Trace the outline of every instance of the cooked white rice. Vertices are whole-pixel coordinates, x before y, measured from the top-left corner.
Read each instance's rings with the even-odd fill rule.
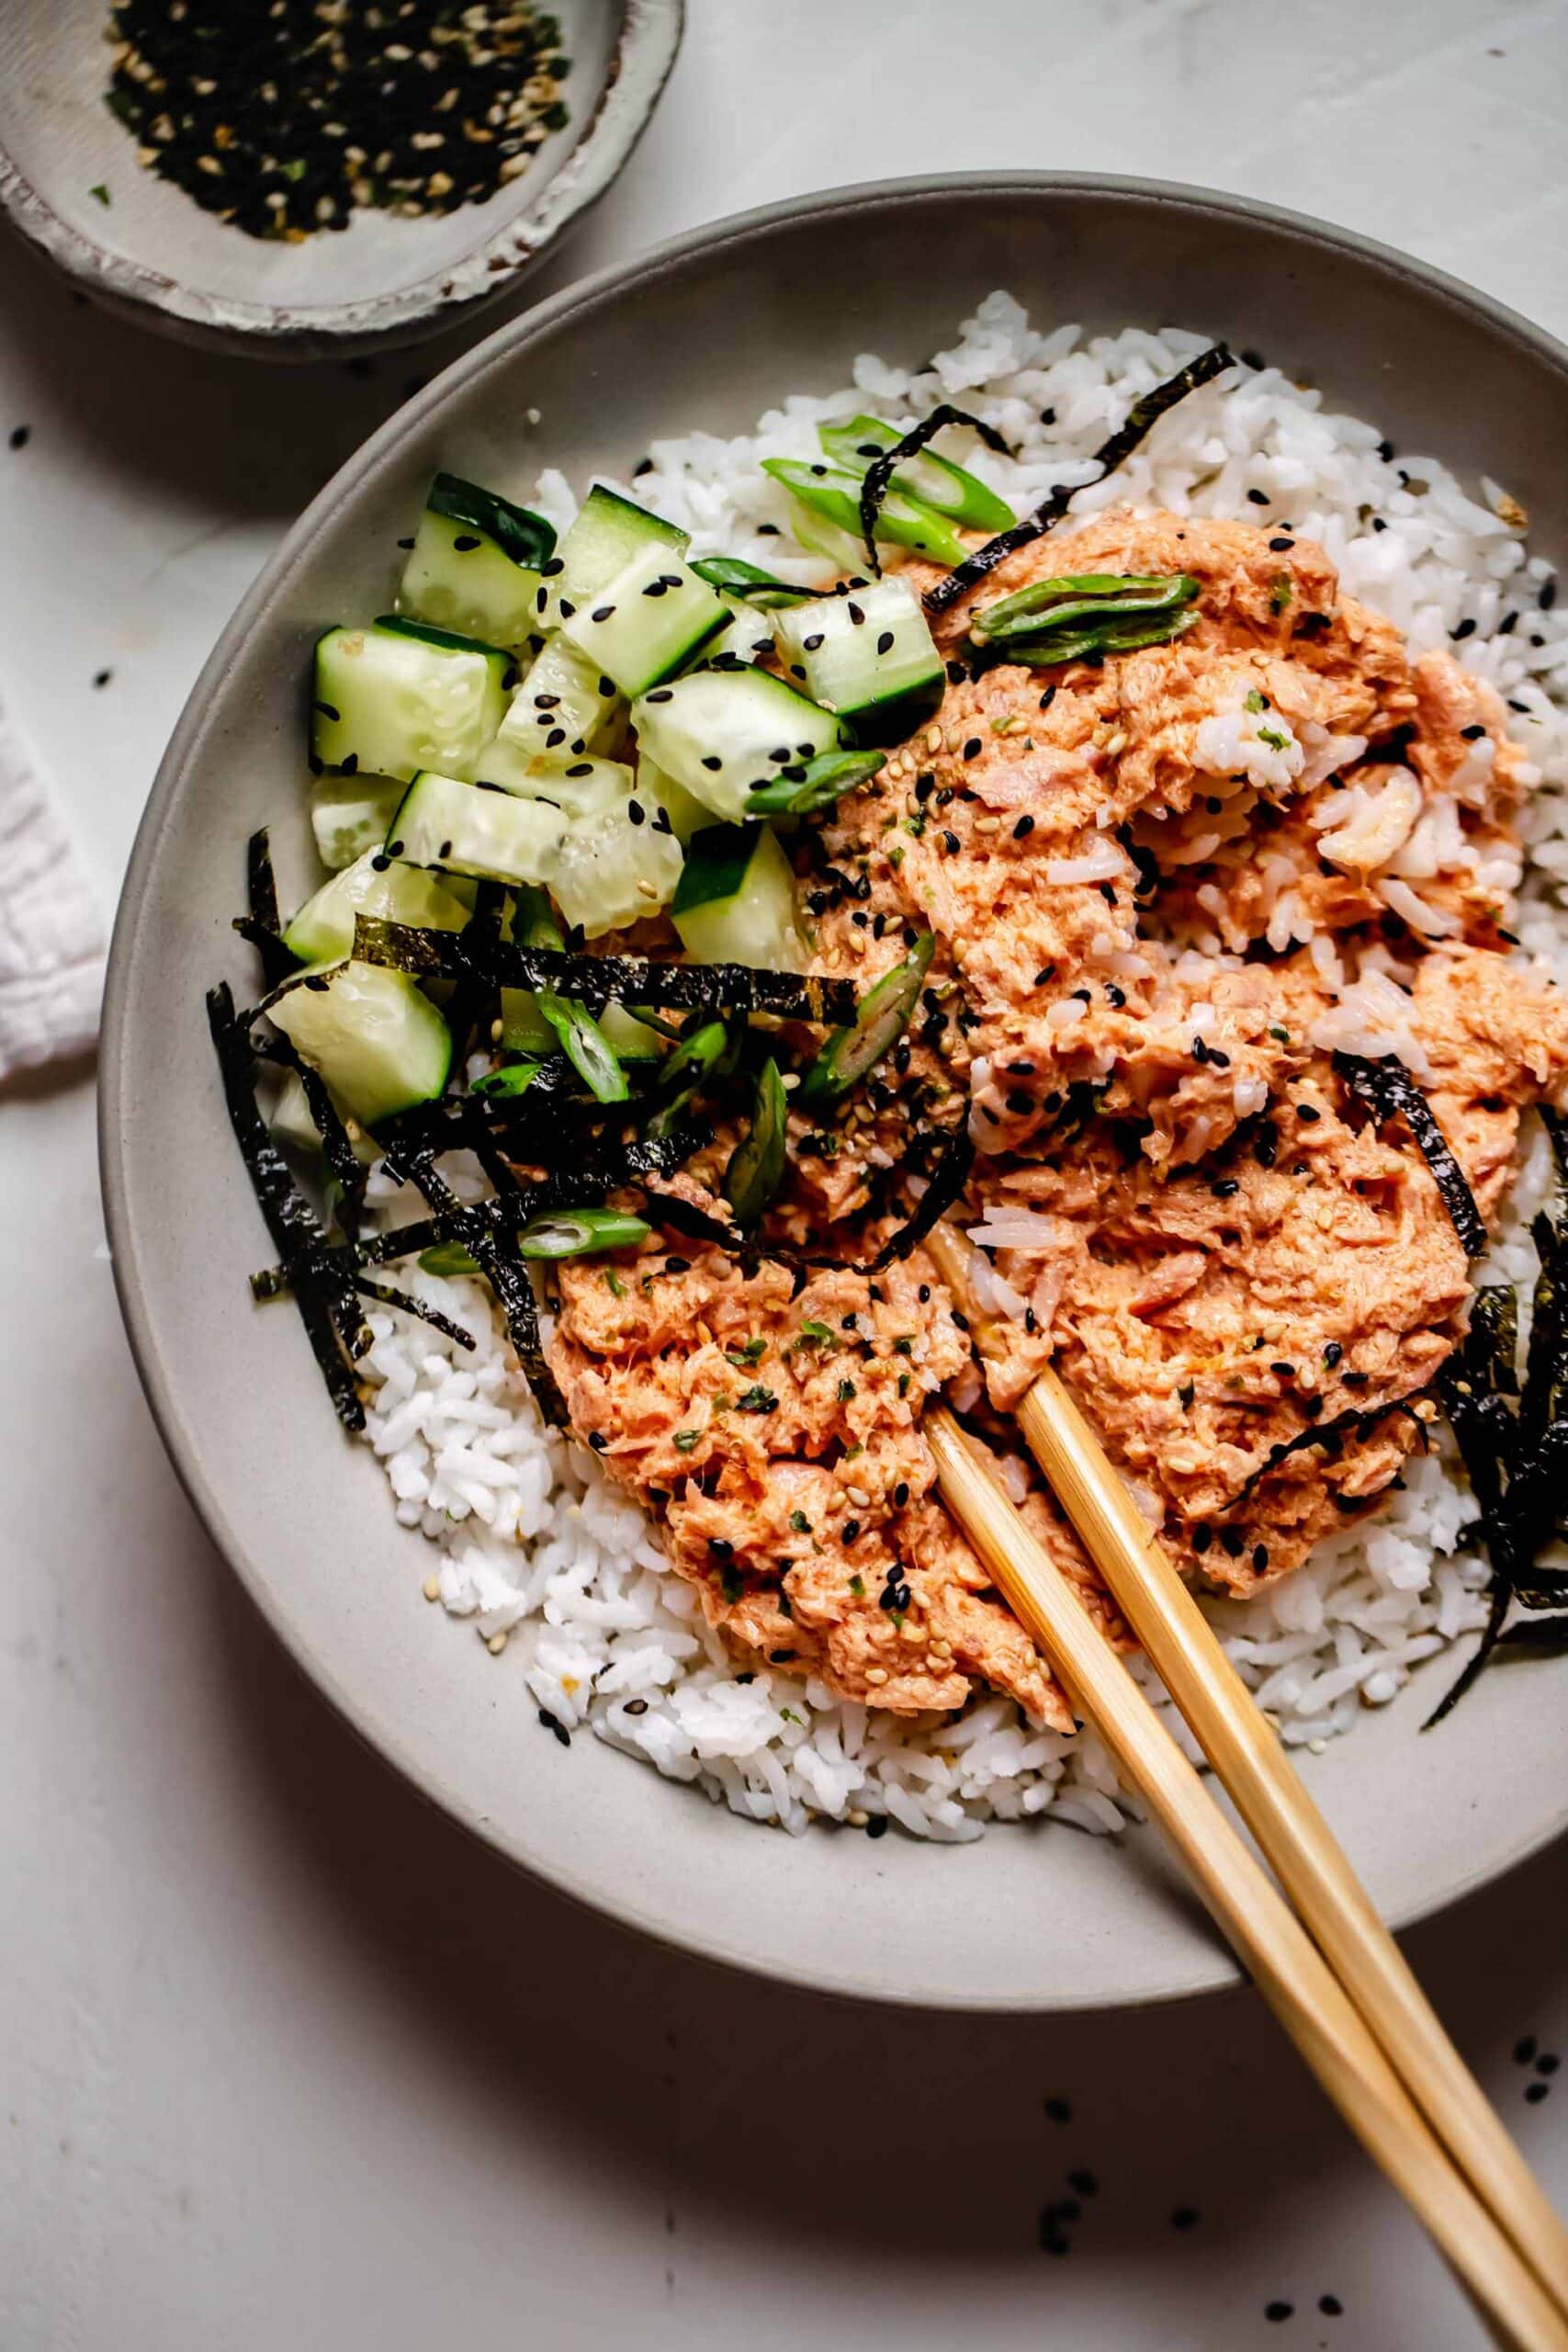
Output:
[[[473,1356],[403,1315],[374,1312],[367,1438],[384,1464],[400,1521],[436,1546],[425,1593],[473,1624],[542,1713],[568,1733],[581,1726],[750,1817],[801,1831],[815,1818],[862,1826],[880,1816],[927,1838],[971,1839],[987,1821],[1046,1814],[1098,1833],[1122,1826],[1115,1773],[1099,1739],[1032,1729],[1011,1702],[982,1696],[956,1718],[907,1722],[763,1668],[745,1679],[703,1618],[695,1592],[665,1567],[652,1524],[608,1483],[589,1452],[541,1425],[484,1286],[409,1272],[408,1284],[476,1333]],[[1524,818],[1529,853],[1521,952],[1542,955],[1568,980],[1558,886],[1568,879],[1568,617],[1540,606],[1551,566],[1529,553],[1516,509],[1493,482],[1470,495],[1434,456],[1382,453],[1377,425],[1326,411],[1320,396],[1269,367],[1181,403],[1111,481],[1083,492],[1075,514],[1119,502],[1291,526],[1325,545],[1348,590],[1393,619],[1416,654],[1447,645],[1505,695],[1539,780]],[[758,466],[764,456],[817,457],[816,424],[874,408],[901,424],[950,398],[995,423],[1019,455],[1010,462],[979,447],[965,460],[1023,511],[1057,481],[1089,479],[1088,456],[1139,394],[1177,369],[1207,338],[1176,329],[1090,338],[1070,322],[1040,333],[1010,295],[996,292],[921,373],[863,356],[852,388],[824,400],[794,395],[736,441],[700,433],[654,446],[634,493],[690,530],[696,552],[741,552],[804,582],[821,570],[761,525],[788,526],[784,493]],[[1482,1623],[1485,1564],[1460,1540],[1472,1506],[1451,1458],[1415,1456],[1384,1511],[1322,1547],[1308,1566],[1251,1601],[1206,1604],[1242,1674],[1290,1743],[1315,1746],[1394,1697],[1417,1666]],[[1406,1051],[1399,994],[1370,962],[1348,975],[1326,937],[1314,950],[1342,1001],[1320,1043]],[[1400,837],[1383,896],[1416,922],[1442,848],[1404,823],[1411,812],[1347,798],[1344,825]],[[1527,1216],[1547,1183],[1544,1141],[1537,1137],[1492,1263],[1508,1280],[1533,1272]],[[990,1209],[974,1243],[1031,1247],[1022,1210]],[[564,526],[576,503],[563,477],[548,473],[525,494]],[[1005,1313],[1008,1289],[979,1246],[975,1263]],[[1228,768],[1241,717],[1217,721]],[[1292,930],[1282,876],[1280,945]],[[416,1212],[383,1187],[396,1216]]]

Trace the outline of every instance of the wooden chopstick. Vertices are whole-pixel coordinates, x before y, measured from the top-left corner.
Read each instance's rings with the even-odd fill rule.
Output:
[[[1125,1667],[946,1408],[937,1407],[922,1422],[935,1456],[942,1497],[1014,1611],[1042,1647],[1084,1715],[1092,1720],[1129,1783],[1145,1798],[1180,1856],[1202,1900],[1342,2116],[1417,2214],[1463,2284],[1497,2342],[1514,2352],[1568,2352],[1568,2322],[1443,2149],[1326,1962],[1240,1836],[1216,1804]]]
[[[1026,1442],[1115,1600],[1333,1970],[1457,2165],[1568,2319],[1568,2231],[1450,2041],[1330,1830],[1170,1560],[1152,1536],[1099,1440],[1055,1374],[1047,1368],[1023,1398],[1016,1415]],[[968,1304],[967,1250],[951,1227],[939,1227],[926,1244],[945,1279]]]

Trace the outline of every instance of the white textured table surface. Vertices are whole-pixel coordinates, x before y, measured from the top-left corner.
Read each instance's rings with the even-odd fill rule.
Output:
[[[522,1883],[431,1814],[338,1726],[267,1638],[183,1504],[140,1397],[101,1256],[90,1083],[84,1073],[0,1097],[0,1441],[18,1499],[0,1591],[0,2346],[115,2352],[596,2346],[620,2337],[663,2346],[1119,2346],[1119,2352],[1232,2352],[1260,2344],[1420,2352],[1480,2342],[1413,2224],[1346,2140],[1250,1996],[1124,2018],[966,2023],[826,2007],[658,1953]],[[537,290],[722,211],[878,173],[1010,164],[1164,174],[1313,209],[1410,248],[1568,334],[1568,9],[1457,0],[981,0],[940,8],[927,0],[693,0],[688,41],[659,119],[615,193]],[[159,752],[212,637],[288,520],[433,355],[293,376],[193,356],[98,320],[7,247],[0,251],[0,684],[60,782],[106,899],[113,895]],[[1412,1939],[1412,1951],[1464,2046],[1561,2198],[1568,2196],[1568,2084],[1528,2105],[1520,2038],[1568,2046],[1568,1910],[1561,1849]],[[1041,2208],[1076,2196],[1066,2260],[1037,2249]]]

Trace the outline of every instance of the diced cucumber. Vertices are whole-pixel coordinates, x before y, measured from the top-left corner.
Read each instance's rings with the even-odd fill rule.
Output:
[[[296,1071],[288,1072],[268,1124],[274,1141],[302,1157],[319,1158],[322,1148],[321,1135],[312,1117],[302,1080]],[[380,1155],[373,1139],[357,1135],[350,1139],[355,1157],[368,1167]],[[340,1117],[344,1115],[345,1106],[340,1102],[336,1104]]]
[[[700,660],[705,664],[721,666],[738,662],[750,665],[763,659],[774,650],[773,615],[740,606],[731,623],[701,650]]]
[[[547,801],[516,797],[502,790],[487,788],[427,770],[416,775],[391,822],[385,853],[406,863],[512,883],[546,882],[562,833],[570,820],[559,808]]]
[[[803,962],[802,943],[795,926],[795,876],[780,842],[766,824],[709,826],[693,838],[671,912],[687,956],[703,964],[737,963],[756,968],[797,970]]]
[[[552,559],[542,567],[544,585],[535,602],[539,627],[548,629],[559,627],[651,543],[682,555],[689,543],[685,531],[599,483],[595,483]]]
[[[881,744],[898,741],[936,708],[944,689],[944,669],[917,597],[903,581],[886,579],[836,596],[805,603],[774,615],[779,650],[792,677],[801,680],[815,700],[844,719],[860,743]]]
[[[1019,518],[997,493],[965,469],[927,448],[902,461],[891,476],[893,488],[959,525],[996,533],[1010,528]],[[818,426],[818,440],[827,458],[862,476],[875,458],[894,447],[902,436],[898,429],[885,420],[861,415],[844,424]]]
[[[606,583],[561,616],[561,632],[629,697],[638,695],[673,673],[729,622],[730,607],[715,590],[666,546],[655,543],[642,547]]]
[[[328,869],[338,870],[349,865],[367,849],[378,849],[384,841],[389,822],[407,788],[404,779],[357,773],[349,776],[321,775],[312,782],[310,803],[311,824],[318,854]]]
[[[285,944],[303,962],[315,964],[344,958],[352,953],[355,913],[429,928],[461,930],[471,911],[428,873],[413,865],[388,862],[378,848],[365,853],[354,865],[335,875],[304,903],[284,933]]]
[[[499,741],[528,755],[578,756],[596,747],[613,723],[620,707],[614,681],[563,635],[556,635],[547,643],[519,685],[499,730]]]
[[[623,763],[588,757],[566,758],[559,755],[526,755],[499,738],[479,755],[476,783],[493,786],[518,798],[548,802],[574,817],[592,816],[606,808],[624,806],[632,787],[632,769]]]
[[[527,641],[536,621],[536,596],[541,582],[538,567],[553,554],[556,533],[545,519],[453,474],[438,473],[433,481],[414,542],[404,568],[398,601],[401,614],[502,646],[519,648]]]
[[[506,690],[514,665],[509,653],[494,646],[386,616],[367,628],[333,628],[316,645],[312,733],[313,756],[328,769],[402,778],[406,782],[425,767],[468,779],[481,747],[493,739],[504,713]]]
[[[677,840],[684,845],[694,832],[712,823],[713,812],[660,767],[649,752],[642,750],[637,762],[635,788],[640,798],[662,809]]]
[[[749,791],[844,740],[840,721],[760,667],[729,671],[702,670],[651,690],[635,704],[632,715],[639,743],[661,768],[718,816],[732,820],[742,816]]]
[[[389,967],[348,961],[290,984],[270,1005],[270,1018],[321,1075],[344,1108],[365,1126],[441,1093],[451,1068],[452,1042],[446,1020],[408,975]]]
[[[669,904],[682,876],[683,852],[672,831],[656,821],[660,813],[637,797],[635,790],[618,805],[570,822],[562,835],[547,876],[549,889],[566,920],[592,938],[647,918]]]

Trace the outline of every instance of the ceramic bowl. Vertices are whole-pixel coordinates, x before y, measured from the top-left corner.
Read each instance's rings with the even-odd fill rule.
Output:
[[[0,14],[0,211],[33,247],[104,306],[180,339],[283,360],[348,355],[432,335],[503,298],[613,183],[647,125],[671,67],[682,28],[682,0],[549,0],[570,64],[568,125],[547,138],[526,172],[485,203],[417,220],[362,210],[344,232],[315,234],[297,245],[250,236],[203,211],[178,187],[138,165],[133,137],[105,106],[110,66],[105,0],[9,0]]]
[[[310,641],[333,619],[382,608],[391,551],[436,465],[524,484],[547,462],[583,484],[596,467],[626,474],[654,436],[743,430],[784,391],[838,387],[860,351],[919,360],[994,286],[1017,288],[1040,322],[1177,322],[1260,350],[1469,479],[1497,467],[1531,512],[1536,546],[1568,558],[1568,352],[1480,296],[1348,232],[1197,190],[1072,177],[1002,175],[854,188],[719,223],[564,292],[470,352],[373,437],[305,514],[223,634],[171,743],[137,842],[115,937],[102,1057],[103,1170],[117,1279],[138,1361],[169,1451],[205,1522],[286,1644],[349,1720],[441,1805],[513,1860],[626,1922],[709,1955],[834,1992],[952,2007],[1039,2010],[1166,1999],[1233,1981],[1235,1971],[1148,1829],[1098,1840],[1046,1821],[951,1849],[826,1828],[795,1838],[750,1825],[581,1734],[567,1749],[539,1729],[520,1678],[420,1596],[431,1553],[395,1525],[379,1468],[339,1433],[294,1316],[252,1306],[245,1277],[270,1252],[225,1120],[203,1015],[203,989],[222,974],[250,986],[248,956],[231,933],[252,828],[270,825],[288,883],[306,874],[302,749]],[[1495,1670],[1438,1731],[1419,1733],[1438,1686],[1430,1675],[1302,1768],[1383,1914],[1398,1923],[1427,1914],[1531,1851],[1568,1819],[1568,1721],[1562,1666],[1547,1660]]]

